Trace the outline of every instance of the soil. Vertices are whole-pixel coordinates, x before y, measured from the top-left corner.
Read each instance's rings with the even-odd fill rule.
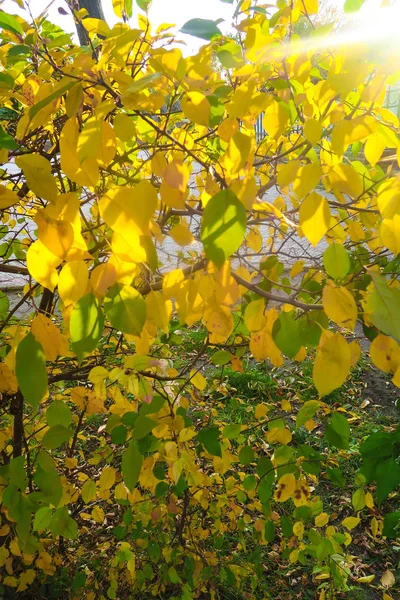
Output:
[[[392,383],[390,374],[388,374],[378,371],[372,364],[363,372],[363,382],[364,386],[362,394],[363,399],[369,401],[376,406],[389,409],[391,415],[398,414],[400,407],[400,388],[398,388]]]

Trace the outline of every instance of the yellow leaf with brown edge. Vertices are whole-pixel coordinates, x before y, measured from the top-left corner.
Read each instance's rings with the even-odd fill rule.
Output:
[[[274,499],[278,502],[284,502],[291,498],[295,490],[296,486],[296,479],[292,473],[288,473],[279,478],[278,482],[277,487],[274,494]]]
[[[342,327],[353,330],[355,326],[357,318],[357,307],[354,299],[351,293],[344,286],[338,287],[327,283],[323,289],[322,300],[323,307],[326,314],[333,322]]]
[[[339,333],[333,333],[328,331],[324,331],[321,336],[314,363],[313,370],[313,379],[320,397],[325,396],[342,385],[346,379],[350,371],[351,363],[351,351],[344,337]]]
[[[315,192],[311,192],[303,201],[300,207],[299,215],[301,228],[304,234],[313,246],[316,246],[321,240],[327,231],[330,225],[330,212],[329,205],[326,198]]]
[[[51,361],[55,361],[59,355],[65,356],[69,350],[69,343],[68,339],[48,317],[40,313],[37,315],[32,323],[31,330],[37,341],[41,344],[47,360]]]

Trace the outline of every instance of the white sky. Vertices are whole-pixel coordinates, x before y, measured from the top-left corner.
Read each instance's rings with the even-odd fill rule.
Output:
[[[197,17],[216,20],[220,18],[226,21],[219,26],[224,33],[231,30],[230,26],[235,5],[226,3],[219,0],[152,0],[149,12],[149,18],[154,31],[162,23],[176,24],[175,31],[179,30],[187,20]],[[373,36],[380,29],[397,29],[400,15],[400,0],[390,0],[397,8],[393,22],[394,13],[389,20],[389,13],[395,12],[379,9],[382,4],[389,3],[387,0],[366,0],[360,12],[354,15],[353,20],[358,31],[362,30],[371,29]],[[48,17],[50,21],[58,25],[68,32],[75,32],[75,27],[65,0],[24,0],[29,6],[34,17],[38,16],[48,7]],[[29,15],[19,8],[16,0],[0,0],[0,8],[12,14],[19,14],[29,21]],[[185,40],[187,49],[182,48],[184,54],[188,54],[197,50],[200,45],[206,42],[197,38],[180,34],[179,38]],[[112,0],[101,0],[108,25],[113,26],[118,20],[112,8]],[[136,26],[138,10],[135,0],[132,0],[134,14],[131,21],[132,26]],[[342,9],[345,0],[331,0],[331,3]],[[68,11],[68,16],[62,15],[57,11],[61,7]],[[267,4],[269,0],[260,0],[259,5]],[[380,31],[381,36],[384,31]]]

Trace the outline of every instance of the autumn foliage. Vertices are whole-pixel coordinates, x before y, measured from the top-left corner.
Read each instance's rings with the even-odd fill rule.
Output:
[[[352,440],[352,414],[328,396],[346,382],[363,352],[400,387],[400,306],[399,271],[400,233],[399,120],[384,104],[387,85],[398,79],[398,56],[389,48],[343,40],[339,45],[324,27],[303,41],[292,30],[297,21],[318,12],[318,0],[281,1],[274,15],[246,0],[238,3],[232,37],[222,35],[214,21],[189,21],[183,31],[211,40],[194,55],[185,57],[166,25],[152,35],[144,12],[133,27],[123,21],[122,2],[113,2],[121,21],[111,29],[104,22],[76,13],[91,42],[82,48],[43,18],[32,23],[1,12],[0,91],[3,118],[0,132],[2,249],[0,271],[26,279],[17,307],[9,308],[6,294],[1,293],[0,583],[9,594],[35,592],[45,580],[67,573],[71,598],[218,598],[218,588],[228,587],[255,599],[263,572],[263,556],[275,542],[279,559],[289,565],[307,565],[318,598],[334,598],[352,579],[351,536],[361,520],[374,540],[395,539],[399,517],[391,500],[400,481],[399,430],[377,430],[357,446]],[[314,361],[312,399],[265,398],[246,407],[246,422],[231,422],[223,411],[227,396],[221,374],[227,365],[239,373],[249,364],[268,363],[275,373],[288,361]],[[319,496],[319,482],[341,486],[339,459],[357,461],[357,476],[344,520]],[[178,344],[182,332],[203,331],[201,346],[188,357]],[[265,136],[256,138],[255,122],[262,114]],[[301,428],[302,444],[293,438]]]

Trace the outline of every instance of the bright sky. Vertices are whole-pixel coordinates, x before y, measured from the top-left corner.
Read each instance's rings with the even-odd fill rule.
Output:
[[[231,4],[217,0],[153,0],[149,12],[149,18],[154,30],[162,23],[176,24],[175,31],[179,30],[187,20],[194,18],[224,19],[224,23],[219,25],[223,32],[229,32],[235,3]],[[379,7],[383,4],[387,4],[388,0],[366,0],[360,12],[354,15],[354,25],[358,33],[364,32],[364,38],[369,37],[365,34],[379,37],[393,33],[393,27],[397,34],[400,17],[400,0],[389,0],[396,7],[391,9],[383,9]],[[75,32],[74,24],[65,0],[24,0],[29,5],[34,18],[47,9],[49,20],[69,32]],[[30,17],[19,8],[17,0],[0,0],[0,5],[3,10],[12,14],[20,14],[28,21]],[[113,26],[118,20],[113,11],[112,0],[102,0],[103,8],[108,25]],[[196,51],[200,45],[206,42],[197,38],[180,34],[180,38],[185,40],[187,44],[186,54]],[[131,22],[134,27],[137,20],[138,9],[135,0],[133,0],[134,14]],[[336,4],[341,10],[345,0],[331,0],[332,4]],[[58,8],[63,8],[69,12],[68,16],[59,14]],[[259,5],[266,4],[268,0],[259,1]]]

